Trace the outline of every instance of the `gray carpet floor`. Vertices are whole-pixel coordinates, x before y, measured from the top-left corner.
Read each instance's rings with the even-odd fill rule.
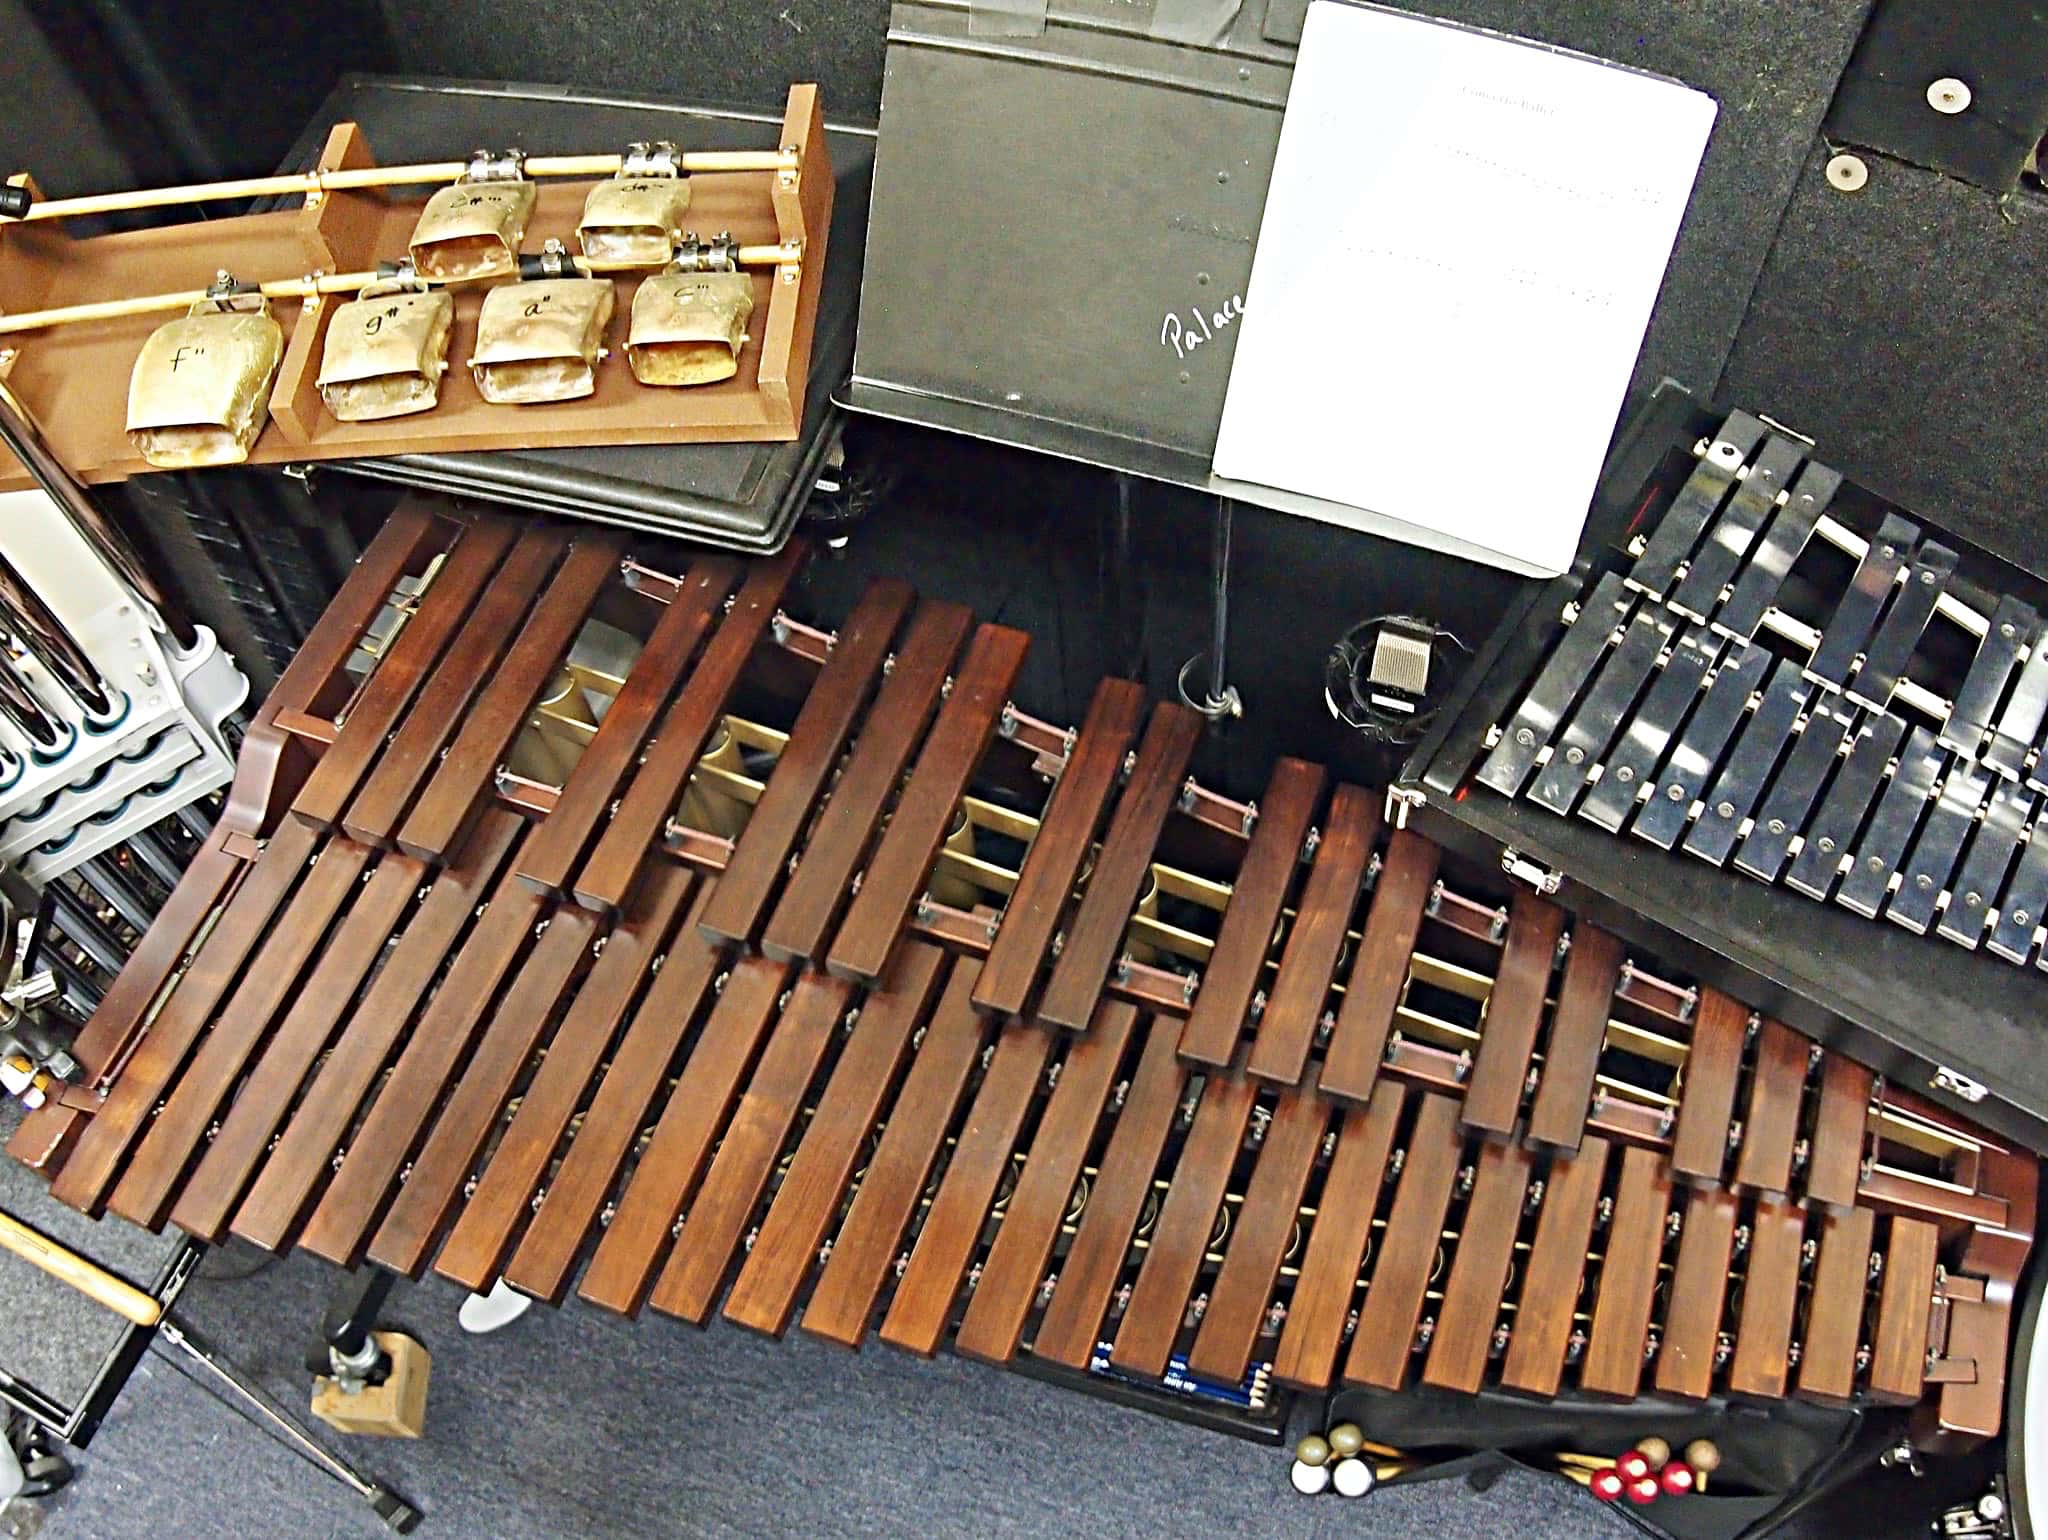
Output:
[[[703,1333],[653,1317],[631,1325],[589,1308],[539,1309],[490,1338],[465,1338],[454,1324],[460,1291],[434,1281],[396,1295],[386,1316],[419,1336],[435,1355],[426,1437],[418,1442],[348,1440],[350,1457],[426,1510],[423,1537],[505,1537],[1031,1535],[1436,1536],[1537,1540],[1629,1535],[1634,1530],[1562,1484],[1512,1475],[1481,1495],[1453,1482],[1384,1490],[1360,1502],[1295,1495],[1281,1453],[949,1357],[928,1363],[879,1347],[854,1356],[796,1335],[781,1344],[723,1327]],[[367,1537],[386,1532],[361,1501],[227,1409],[171,1359],[152,1353],[131,1381],[65,1490],[47,1500],[42,1535],[68,1540],[199,1535]],[[295,1362],[334,1274],[323,1265],[294,1258],[237,1281],[195,1281],[180,1310],[289,1407],[303,1412],[308,1378]]]

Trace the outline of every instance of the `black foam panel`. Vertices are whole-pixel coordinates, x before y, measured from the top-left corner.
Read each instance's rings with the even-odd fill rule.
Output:
[[[1771,414],[1818,439],[1822,456],[1847,474],[2036,573],[2048,575],[2048,484],[2041,475],[2043,445],[2048,443],[2048,396],[2041,365],[2048,352],[2048,199],[2029,192],[2002,201],[1966,183],[1880,157],[1868,156],[1869,182],[1859,193],[1839,193],[1824,180],[1825,147],[1817,147],[1800,179],[1717,396]]]

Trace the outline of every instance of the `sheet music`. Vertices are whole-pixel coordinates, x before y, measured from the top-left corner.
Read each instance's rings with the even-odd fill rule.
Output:
[[[1258,242],[1213,464],[1217,476],[1345,505],[1328,516],[1526,572],[1552,574],[1568,568],[1717,109],[1712,97],[1673,82],[1493,34],[1331,0],[1314,0],[1305,25]]]

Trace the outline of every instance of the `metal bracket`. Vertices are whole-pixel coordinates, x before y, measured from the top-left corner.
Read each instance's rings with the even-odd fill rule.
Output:
[[[1933,1089],[1951,1094],[1972,1105],[1982,1102],[1989,1095],[1987,1086],[1946,1066],[1938,1066],[1930,1083]]]
[[[664,140],[655,142],[637,141],[629,143],[621,157],[619,178],[658,177],[678,177],[682,175],[682,153],[676,143]]]
[[[418,293],[430,291],[431,285],[417,273],[413,258],[409,254],[395,261],[380,261],[376,267],[376,278],[359,292],[358,298],[366,299],[393,293],[411,292]]]
[[[537,270],[538,275],[546,278],[575,277],[580,275],[564,243],[558,237],[545,240],[541,253],[531,260]],[[522,277],[533,276],[522,272]]]
[[[1384,818],[1388,825],[1395,829],[1405,829],[1408,825],[1410,811],[1423,809],[1427,804],[1427,794],[1419,787],[1390,786],[1386,791],[1384,803]]]
[[[1541,896],[1557,893],[1562,880],[1560,874],[1529,859],[1512,846],[1503,850],[1501,857],[1501,870],[1513,880],[1523,883]]]
[[[1190,657],[1181,667],[1178,677],[1178,689],[1182,702],[1212,722],[1243,717],[1242,699],[1235,686],[1225,684],[1221,694],[1209,693],[1199,700],[1190,692],[1187,682],[1188,674],[1207,655],[1199,653]]]
[[[738,270],[738,242],[729,230],[707,240],[699,238],[694,232],[686,234],[676,248],[671,270],[683,272],[730,272]]]
[[[235,277],[227,268],[217,269],[214,279],[206,290],[207,298],[217,300],[232,298],[253,291],[254,286],[246,284]]]
[[[525,180],[525,152],[515,147],[497,154],[482,148],[473,151],[461,180],[468,182],[512,182]]]

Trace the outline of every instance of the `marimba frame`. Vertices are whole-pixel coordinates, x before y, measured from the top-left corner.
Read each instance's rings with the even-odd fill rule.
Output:
[[[1128,846],[1094,1010],[1072,1035],[979,1008],[976,975],[1005,937],[1000,903],[1026,888],[1038,837],[1078,740],[1001,699],[937,688],[934,720],[974,721],[962,831],[915,867],[880,988],[740,951],[703,925],[706,890],[748,844],[741,809],[762,804],[798,739],[837,734],[806,690],[855,643],[798,624],[781,608],[797,559],[660,576],[593,531],[558,549],[529,609],[495,620],[504,661],[470,687],[415,665],[484,622],[435,617],[464,594],[463,542],[504,538],[408,505],[379,538],[254,725],[236,797],[155,942],[80,1043],[96,1084],[28,1122],[11,1148],[57,1173],[59,1196],[415,1273],[433,1264],[473,1288],[501,1275],[558,1299],[587,1251],[586,1296],[703,1321],[730,1283],[727,1314],[757,1329],[804,1328],[852,1345],[868,1335],[928,1353],[959,1328],[972,1352],[1157,1380],[1191,1375],[1260,1401],[1275,1371],[1294,1383],[1467,1383],[1494,1360],[1536,1390],[1574,1364],[1583,1387],[1626,1396],[1676,1275],[1714,1277],[1666,1233],[1690,1192],[1733,1194],[1727,1218],[1781,1237],[1830,1234],[1831,1213],[1889,1216],[1874,1249],[1899,1259],[1876,1294],[1864,1393],[1912,1398],[1936,1383],[1936,1422],[1980,1432],[2002,1281],[2025,1253],[2033,1167],[1710,990],[1658,978],[1602,931],[1383,820],[1380,800],[1340,787],[1329,806],[1358,836],[1293,835],[1252,862],[1267,813],[1155,773],[1147,810],[1101,820],[1102,840]],[[376,847],[308,819],[344,756],[441,689],[470,702]],[[239,960],[280,946],[272,914],[306,915],[290,968],[350,969],[393,932],[386,1013],[323,998],[285,1008],[279,980],[237,982],[216,921],[162,1016],[144,1031],[145,1008],[216,909],[240,927]],[[594,722],[540,705],[592,613],[678,643],[578,678],[615,694]],[[1207,983],[1193,969],[1229,947],[1240,882],[1258,964],[1217,973],[1243,1007],[1198,1045],[1185,1038]],[[1553,1256],[1571,1271],[1543,1293],[1552,1370],[1517,1369],[1517,1284]],[[346,664],[398,585],[447,552],[366,685]],[[559,787],[500,771],[535,712],[576,755]],[[1057,976],[1088,888],[1029,933],[1040,980]],[[1524,1139],[1553,1065],[1570,1062],[1584,1117],[1548,1117],[1543,1148]],[[1257,1073],[1266,1013],[1286,1010],[1311,1070]],[[1334,1169],[1361,1180],[1380,1166],[1375,1202],[1342,1207],[1350,1242],[1319,1227]],[[604,848],[626,828],[639,874],[605,903]],[[363,1118],[313,1118],[319,1077],[347,1078]],[[722,800],[736,832],[718,833],[676,814],[693,794]],[[263,1116],[281,1117],[292,1173],[271,1191]],[[1578,1194],[1579,1244],[1558,1208],[1527,1195],[1550,1183]],[[1802,1318],[1798,1273],[1775,1297],[1788,1346]],[[1836,1345],[1865,1332],[1808,1310],[1808,1336]],[[177,1080],[193,1046],[216,1069],[196,1091]],[[1714,1075],[1691,1060],[1710,1023],[1722,1046]],[[702,759],[721,724],[740,762]],[[777,830],[802,870],[801,818]],[[1821,1257],[1832,1278],[1855,1275],[1839,1245]],[[915,789],[940,730],[906,764]],[[875,689],[899,674],[870,646]],[[1283,763],[1269,809],[1303,776]],[[1353,1310],[1374,1322],[1341,1352]],[[1460,1244],[1476,1211],[1488,1249]],[[208,998],[175,1004],[211,968]]]

